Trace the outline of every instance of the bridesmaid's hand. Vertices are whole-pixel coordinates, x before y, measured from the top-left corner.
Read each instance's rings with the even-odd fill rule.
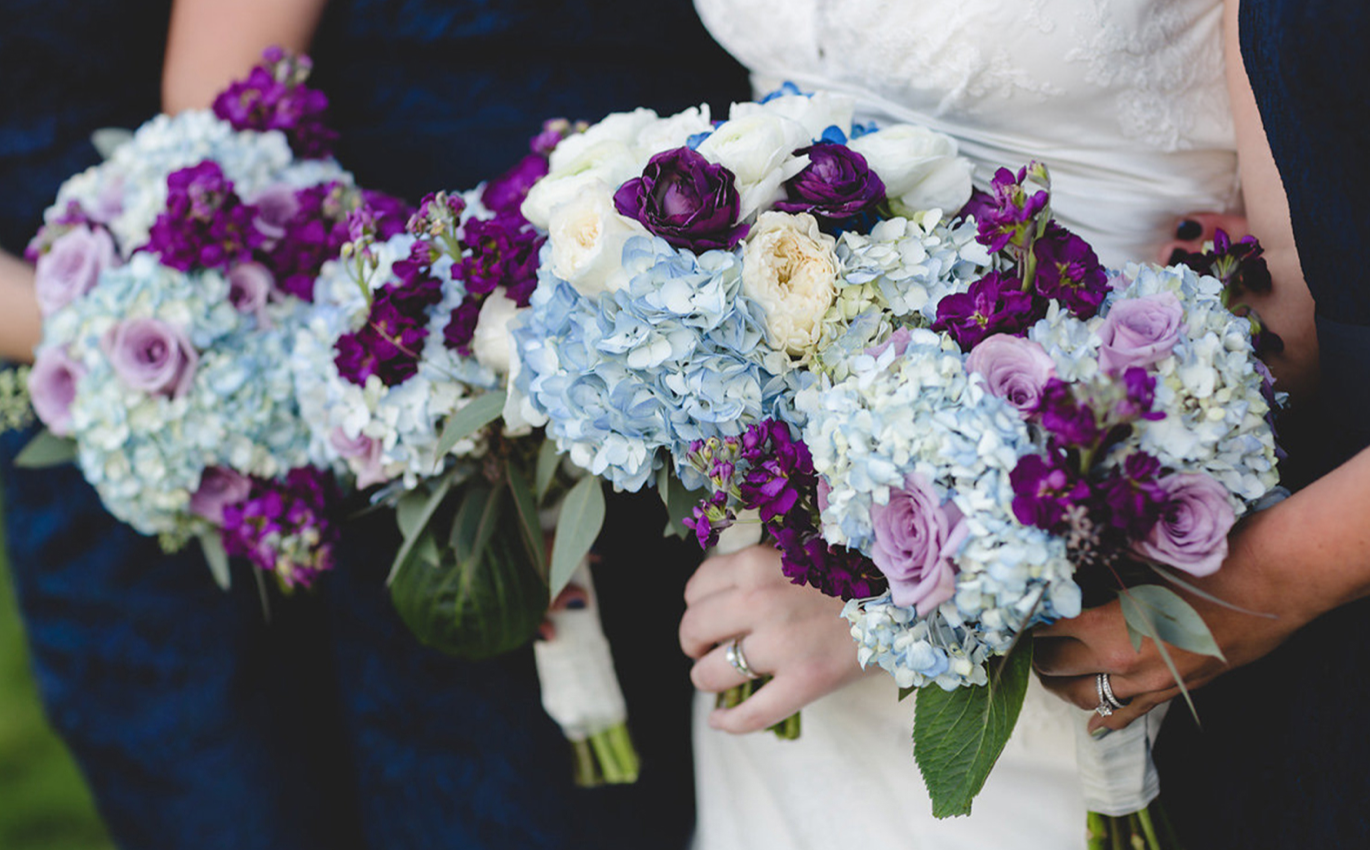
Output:
[[[782,720],[816,699],[863,676],[848,622],[840,616],[843,602],[807,587],[791,584],[781,571],[779,554],[770,546],[753,546],[736,553],[705,559],[685,588],[687,609],[680,626],[680,642],[685,653],[696,661],[691,673],[692,682],[702,691],[719,693],[746,681],[726,660],[726,644],[740,635],[743,654],[753,672],[774,676],[750,698],[734,708],[715,710],[708,719],[711,727],[734,733],[758,732]]]
[[[1175,221],[1174,238],[1161,246],[1156,257],[1157,261],[1168,265],[1179,261],[1184,253],[1200,253],[1205,242],[1213,241],[1215,230],[1221,229],[1235,242],[1250,233],[1248,219],[1242,215],[1211,213],[1190,213]]]

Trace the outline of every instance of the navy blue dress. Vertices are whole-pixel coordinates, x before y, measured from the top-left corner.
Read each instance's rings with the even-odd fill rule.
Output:
[[[1370,602],[1360,602],[1321,617],[1264,660],[1227,675],[1195,694],[1203,726],[1200,731],[1182,708],[1173,709],[1158,743],[1166,802],[1190,848],[1345,848],[1370,846],[1370,736],[1365,725],[1370,698],[1370,640],[1366,639]],[[1322,380],[1319,442],[1325,472],[1370,443],[1370,278],[1360,257],[1370,217],[1363,195],[1370,176],[1370,54],[1361,48],[1370,37],[1370,8],[1358,0],[1242,0],[1239,27],[1243,58],[1288,198],[1295,237],[1306,281],[1315,300]]]
[[[8,462],[24,439],[6,437],[4,477],[13,571],[45,706],[87,775],[115,840],[129,848],[627,848],[683,846],[692,824],[687,669],[675,641],[683,583],[698,553],[659,540],[664,517],[650,498],[615,497],[597,571],[603,606],[643,760],[643,779],[635,788],[572,789],[566,744],[539,704],[530,651],[482,664],[462,663],[419,646],[397,621],[382,585],[394,541],[393,521],[379,516],[347,528],[343,564],[312,593],[275,601],[269,623],[261,614],[250,574],[239,568],[231,594],[216,590],[199,555],[163,556],[155,544],[111,520],[74,468],[23,472]],[[671,111],[706,99],[718,106],[747,94],[745,75],[706,35],[687,2],[350,2],[334,0],[315,39],[316,82],[331,95],[343,143],[338,156],[366,185],[415,198],[436,188],[464,188],[513,164],[544,117],[596,118],[641,104]],[[0,187],[0,245],[19,251],[61,180],[96,160],[85,138],[98,126],[135,126],[156,111],[168,2],[0,2]]]

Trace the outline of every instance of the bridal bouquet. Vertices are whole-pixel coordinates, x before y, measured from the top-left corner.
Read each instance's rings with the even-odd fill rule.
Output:
[[[326,155],[331,133],[320,121],[324,96],[304,86],[309,62],[268,50],[265,63],[219,96],[213,109],[154,118],[129,137],[105,134],[107,160],[64,182],[40,232],[29,247],[45,330],[28,383],[33,406],[48,430],[24,454],[30,465],[75,458],[113,515],[174,549],[199,536],[217,580],[228,582],[227,555],[244,556],[288,587],[307,583],[332,564],[331,479],[315,462],[288,368],[294,329],[320,267],[343,245],[346,214],[366,200],[393,215],[396,204],[353,187],[351,177]]]

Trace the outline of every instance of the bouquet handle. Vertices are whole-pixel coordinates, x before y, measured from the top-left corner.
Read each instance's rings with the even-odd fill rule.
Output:
[[[1148,850],[1176,850],[1179,846],[1159,801],[1160,777],[1150,753],[1171,703],[1164,703],[1123,729],[1095,739],[1085,730],[1093,712],[1079,712],[1081,718],[1074,724],[1080,781],[1089,817],[1089,848],[1107,850],[1138,847]]]

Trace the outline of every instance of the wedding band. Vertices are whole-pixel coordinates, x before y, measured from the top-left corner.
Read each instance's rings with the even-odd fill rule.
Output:
[[[1115,710],[1124,708],[1130,701],[1122,701],[1116,697],[1111,687],[1110,676],[1107,672],[1099,674],[1099,682],[1102,691],[1103,699]]]
[[[761,677],[749,667],[741,647],[742,635],[731,640],[726,648],[725,656],[729,664],[741,675],[750,681]]]

